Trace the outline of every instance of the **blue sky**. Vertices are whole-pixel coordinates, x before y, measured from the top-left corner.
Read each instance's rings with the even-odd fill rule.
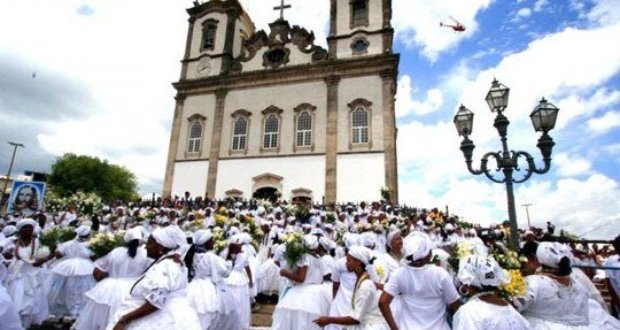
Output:
[[[396,36],[394,50],[401,54],[397,97],[399,177],[400,196],[403,203],[425,207],[445,207],[473,222],[498,223],[507,217],[504,187],[468,173],[459,146],[460,141],[451,120],[461,102],[476,113],[472,138],[476,144],[474,159],[476,165],[484,152],[500,150],[499,140],[492,126],[493,117],[483,101],[494,77],[511,88],[508,115],[510,148],[531,152],[540,164],[540,155],[535,145],[538,138],[529,121],[529,113],[543,96],[560,108],[557,127],[551,134],[556,142],[551,171],[544,175],[534,175],[528,182],[516,186],[515,194],[520,225],[526,224],[525,209],[518,206],[529,202],[533,224],[542,225],[548,220],[577,233],[599,238],[610,238],[618,234],[620,215],[620,132],[620,49],[616,41],[620,33],[620,3],[616,0],[513,0],[393,0]],[[0,141],[21,141],[27,147],[19,150],[14,170],[48,170],[55,157],[67,151],[97,156],[125,166],[137,174],[142,192],[160,191],[162,183],[174,102],[174,91],[170,84],[178,79],[187,29],[186,9],[192,1],[146,0],[5,0],[0,3],[0,30],[12,32],[0,35]],[[288,0],[294,7],[285,14],[290,23],[314,30],[319,44],[326,46],[329,0]],[[241,0],[259,30],[279,16],[271,9],[279,0]],[[439,27],[439,21],[448,22],[451,15],[468,27],[463,34]],[[11,147],[0,145],[0,172],[8,167]]]

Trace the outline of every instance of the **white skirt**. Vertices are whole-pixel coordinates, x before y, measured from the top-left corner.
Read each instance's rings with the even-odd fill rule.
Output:
[[[27,275],[23,274],[19,274],[11,279],[7,284],[7,291],[22,321],[22,325],[26,328],[29,328],[31,324],[41,324],[47,318],[49,310],[45,293],[45,289],[43,284],[44,280],[41,272],[32,272]]]
[[[82,258],[71,258],[69,259],[63,260],[54,265],[52,269],[52,273],[60,275],[67,277],[72,276],[83,276],[90,275],[92,276],[94,268],[94,263],[90,260]]]
[[[7,330],[23,330],[20,317],[11,298],[8,294],[4,286],[0,282],[0,329]]]
[[[259,271],[262,276],[258,283],[258,287],[259,293],[263,293],[268,295],[275,294],[279,293],[280,281],[280,269],[275,263],[272,259],[267,259],[264,263],[259,266]]]
[[[93,288],[85,293],[87,300],[84,307],[80,313],[75,325],[76,330],[104,330],[111,318],[121,306],[122,301],[129,296],[129,292],[132,286],[138,278],[106,278],[101,281]]]
[[[197,314],[189,305],[185,297],[173,297],[168,299],[164,307],[148,315],[129,323],[123,330],[150,330],[155,329],[178,330],[202,330],[200,324]],[[106,329],[112,330],[120,318],[124,315],[135,310],[143,305],[145,301],[141,299],[129,299],[124,300],[122,308],[117,311]]]
[[[331,303],[331,294],[327,286],[320,284],[300,284],[287,289],[283,294],[283,296],[276,307],[273,317],[273,324],[272,329],[276,330],[299,329],[322,329],[318,326],[312,322],[320,317],[328,314]]]
[[[79,313],[86,303],[87,299],[85,293],[94,287],[96,284],[92,274],[81,276],[65,276],[54,273],[52,273],[50,288],[48,295],[49,312],[56,316],[68,316],[77,317]]]
[[[250,329],[251,319],[250,291],[246,275],[239,271],[233,270],[229,276],[225,281],[234,299],[234,305],[236,308],[239,319],[240,329],[245,330]]]

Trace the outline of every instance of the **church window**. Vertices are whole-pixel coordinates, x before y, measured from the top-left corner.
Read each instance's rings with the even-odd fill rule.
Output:
[[[247,142],[248,124],[248,120],[244,117],[238,117],[234,122],[233,133],[232,150],[236,151],[241,150],[245,150]]]
[[[354,55],[358,55],[365,54],[368,52],[369,43],[366,39],[362,38],[361,38],[354,40],[351,46]]]
[[[297,122],[296,124],[297,128],[296,137],[296,146],[300,147],[304,147],[311,146],[312,142],[312,118],[311,114],[307,111],[303,111],[297,118]]]
[[[202,36],[202,41],[201,50],[213,50],[215,47],[215,41],[217,29],[217,25],[218,21],[213,19],[208,19],[203,23]]]
[[[368,26],[368,0],[350,0],[351,21],[350,26],[351,28],[361,26]]]
[[[188,142],[188,147],[187,152],[190,153],[199,153],[201,148],[202,133],[202,129],[203,129],[202,125],[199,121],[195,121],[190,127],[190,132]]]
[[[273,149],[278,147],[279,125],[279,121],[278,117],[274,114],[269,114],[266,119],[264,126],[264,132],[263,149]]]
[[[352,144],[365,144],[369,142],[369,126],[368,113],[363,106],[359,106],[352,112]]]

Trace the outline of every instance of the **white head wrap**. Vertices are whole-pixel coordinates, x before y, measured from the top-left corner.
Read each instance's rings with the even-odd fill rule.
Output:
[[[11,236],[17,233],[17,231],[18,231],[16,227],[12,225],[7,225],[9,226],[4,227],[2,231],[3,235],[4,233],[5,237],[7,237]]]
[[[460,263],[457,279],[463,284],[470,285],[480,288],[484,286],[498,287],[500,285],[508,282],[507,276],[505,276],[505,272],[494,259],[485,257],[478,255],[471,255]]]
[[[362,245],[370,249],[373,249],[376,245],[376,236],[374,233],[370,232],[365,232],[360,235],[360,240]]]
[[[432,247],[432,243],[428,237],[423,235],[414,235],[408,237],[404,240],[403,251],[405,257],[411,256],[413,261],[419,260],[425,258],[431,251]]]
[[[321,237],[319,240],[319,244],[327,251],[329,251],[335,248],[336,246],[335,242],[334,242],[329,239],[325,237]]]
[[[242,238],[241,234],[236,234],[231,237],[230,238],[229,243],[231,244],[242,245],[243,243],[243,236]]]
[[[319,241],[317,236],[313,235],[305,235],[303,238],[304,245],[310,250],[314,250],[318,248],[319,244]]]
[[[22,228],[27,225],[29,225],[33,227],[33,230],[37,228],[38,224],[38,223],[34,221],[35,220],[28,218],[24,218],[26,219],[19,220],[16,225],[16,227],[18,231]]]
[[[572,254],[569,248],[561,243],[553,242],[541,242],[538,247],[536,255],[539,262],[547,267],[558,268],[560,260],[564,257],[568,257],[572,264]]]
[[[91,231],[91,229],[90,227],[85,225],[82,225],[75,229],[75,233],[76,233],[78,237],[84,237],[89,235]]]
[[[350,248],[354,246],[359,245],[359,235],[346,232],[343,236],[343,240],[346,248],[350,249]]]
[[[252,240],[252,238],[250,234],[245,232],[243,233],[240,234],[240,235],[242,239],[242,244],[250,244]]]
[[[125,233],[124,238],[124,242],[127,243],[128,243],[134,240],[141,240],[143,237],[141,230],[138,228],[132,228]]]
[[[259,206],[256,211],[257,214],[262,216],[263,215],[264,215],[266,211],[264,207],[263,206]]]
[[[371,250],[363,246],[355,245],[357,246],[352,246],[349,250],[348,254],[352,257],[360,261],[365,265],[367,266],[371,263],[372,255]]]
[[[176,249],[183,245],[187,243],[185,234],[176,226],[169,226],[162,228],[158,228],[152,233],[152,237],[154,238],[156,242],[165,247],[169,249]]]
[[[213,236],[213,234],[208,230],[199,230],[194,233],[193,238],[193,243],[200,246],[203,245],[210,240]]]
[[[447,231],[454,231],[455,229],[454,225],[453,225],[450,223],[449,223],[445,225],[444,229]]]
[[[398,229],[390,232],[387,236],[387,245],[390,246],[391,246],[393,240],[396,236],[397,234],[401,234],[402,236],[402,232]]]

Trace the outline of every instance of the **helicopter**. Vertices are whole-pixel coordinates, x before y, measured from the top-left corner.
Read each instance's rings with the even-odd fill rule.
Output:
[[[446,24],[442,22],[440,22],[440,27],[447,27],[451,28],[456,32],[464,32],[466,29],[467,28],[451,16],[448,17],[456,23],[454,24]]]

